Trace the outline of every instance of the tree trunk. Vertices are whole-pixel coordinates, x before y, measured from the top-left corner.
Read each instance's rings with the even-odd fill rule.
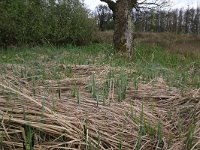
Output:
[[[113,12],[114,14],[114,18],[115,24],[113,42],[114,40],[114,46],[116,49],[116,50],[125,54],[130,57],[131,56],[132,56],[134,48],[134,37],[133,26],[134,28],[132,17],[132,8],[130,3],[129,5],[129,0],[118,0],[116,3],[115,11]]]
[[[130,57],[134,54],[134,33],[133,29],[134,25],[132,17],[132,10],[135,5],[137,1],[138,0],[118,0],[115,2],[114,2],[111,0],[100,0],[106,2],[111,10],[113,11],[114,25],[115,25],[114,30],[114,36],[113,38],[114,46],[117,51],[122,53]]]
[[[114,14],[115,19],[114,17],[115,24],[114,35],[113,40],[115,49],[120,52],[124,53],[130,56],[134,55],[133,54],[134,47],[133,36],[133,27],[132,12],[132,8],[131,8],[129,3],[128,0],[118,0],[116,3]]]

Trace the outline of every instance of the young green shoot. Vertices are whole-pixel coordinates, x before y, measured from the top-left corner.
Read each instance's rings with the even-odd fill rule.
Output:
[[[97,91],[96,96],[97,108],[99,105],[99,95]]]
[[[77,93],[77,87],[76,82],[73,86],[72,90],[71,91],[71,95],[74,99],[76,97]]]
[[[92,96],[95,97],[96,97],[96,78],[94,72],[92,75],[92,84],[91,91],[92,89],[91,93],[92,91]]]
[[[61,101],[61,89],[59,85],[58,96]]]
[[[76,96],[78,105],[80,105],[80,92],[78,87]]]
[[[159,120],[157,127],[157,137],[158,143],[157,144],[159,148],[160,146],[160,149],[163,145],[163,126],[161,121]]]
[[[192,123],[189,129],[187,136],[186,143],[186,147],[188,150],[192,148],[194,143],[194,136],[196,125],[193,123]]]
[[[88,127],[87,120],[85,120],[84,129],[85,142],[86,146],[85,144],[85,149],[87,149],[88,139]]]

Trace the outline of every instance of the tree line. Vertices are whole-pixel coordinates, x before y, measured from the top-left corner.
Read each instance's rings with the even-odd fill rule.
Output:
[[[68,43],[76,44],[78,45],[85,44],[91,41],[96,31],[96,23],[94,19],[89,16],[89,12],[85,7],[83,3],[78,0],[0,0],[0,13],[1,11],[0,20],[0,46],[5,48],[8,46],[18,46],[27,45],[31,46],[48,43],[56,45],[62,45]]]
[[[133,13],[133,21],[135,25],[135,31],[140,32],[169,32],[191,34],[200,34],[200,8],[195,9],[193,8],[189,8],[185,10],[183,9],[168,10],[170,11],[164,10],[158,10],[154,9],[146,10],[142,10],[142,9],[138,11],[135,10],[131,13]],[[97,6],[94,13],[96,18],[97,18],[99,27],[101,31],[107,30],[114,29],[114,25],[112,17],[112,13],[106,5],[100,5],[98,6]]]
[[[195,34],[199,34],[200,32],[200,8],[195,9],[193,8],[189,9],[189,8],[185,10],[183,9],[178,9],[169,11],[161,10],[160,10],[141,11],[134,13],[134,18],[136,30],[142,32],[151,32],[149,31],[156,32],[169,32],[191,34],[189,33]]]

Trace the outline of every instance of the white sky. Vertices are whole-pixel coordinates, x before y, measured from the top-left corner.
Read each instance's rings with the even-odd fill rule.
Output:
[[[200,0],[171,0],[172,2],[172,8],[183,8],[181,7],[187,8],[188,6],[196,8],[197,6],[197,4],[198,2],[200,7]],[[106,4],[102,2],[99,1],[101,0],[84,0],[86,5],[89,9],[94,10],[97,5],[102,4]]]

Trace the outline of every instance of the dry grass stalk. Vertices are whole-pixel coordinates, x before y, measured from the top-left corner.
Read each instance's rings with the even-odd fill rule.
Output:
[[[72,69],[77,71],[77,78],[63,80],[58,82],[52,81],[38,82],[35,97],[32,92],[32,84],[17,77],[10,73],[3,77],[0,77],[0,115],[1,119],[0,132],[2,139],[1,143],[4,149],[23,149],[23,142],[27,142],[29,132],[32,132],[35,143],[34,149],[82,149],[92,147],[95,149],[119,149],[120,143],[122,149],[132,149],[137,147],[139,137],[138,133],[141,126],[140,122],[142,109],[142,103],[144,104],[143,113],[145,122],[149,124],[152,129],[156,129],[160,119],[163,126],[163,149],[185,149],[186,134],[179,137],[178,130],[178,119],[180,116],[184,123],[183,128],[188,129],[192,120],[191,117],[196,117],[195,140],[192,149],[199,149],[200,137],[199,131],[200,125],[200,94],[198,90],[189,92],[186,97],[181,97],[177,89],[170,91],[166,84],[157,84],[154,86],[147,84],[140,84],[136,94],[130,83],[127,92],[127,98],[121,103],[116,102],[117,96],[113,87],[111,87],[110,96],[111,101],[109,105],[104,106],[102,105],[96,106],[96,102],[91,95],[85,88],[90,76],[93,71],[102,72],[97,78],[97,81],[100,86],[106,78],[102,77],[110,70],[106,67],[98,70],[89,66],[77,66]],[[156,137],[156,130],[153,136],[147,133],[142,137],[142,145],[141,149],[156,149],[158,141]],[[70,93],[75,81],[80,88],[80,104],[78,105],[76,99],[72,97]],[[62,97],[59,101],[57,94],[60,87]],[[168,145],[171,139],[173,145]],[[135,118],[131,115],[132,110]],[[82,78],[78,78],[79,74]]]

